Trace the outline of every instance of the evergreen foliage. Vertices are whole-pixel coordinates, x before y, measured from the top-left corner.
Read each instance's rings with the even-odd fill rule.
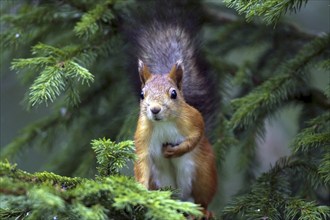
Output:
[[[46,172],[30,174],[16,168],[16,166],[6,162],[0,162],[0,168],[1,190],[1,203],[0,214],[1,218],[40,219],[48,218],[57,219],[67,218],[72,219],[106,219],[110,218],[121,219],[131,219],[139,215],[141,219],[145,218],[156,219],[185,219],[183,213],[196,216],[200,216],[200,212],[196,204],[171,199],[171,192],[165,191],[147,191],[142,185],[138,184],[131,178],[123,176],[114,175],[108,176],[107,174],[100,176],[95,180],[80,178],[75,178],[65,177]],[[98,158],[105,158],[109,152],[98,152]],[[94,140],[99,144],[105,145],[109,144],[109,140],[99,141]],[[119,149],[130,143],[125,143],[118,143]]]
[[[237,108],[232,117],[231,120],[233,127],[239,127],[248,128],[248,125],[256,126],[257,122],[262,122],[265,117],[271,115],[278,107],[283,105],[294,96],[304,92],[308,87],[308,83],[306,82],[309,78],[304,69],[313,59],[317,59],[319,55],[323,55],[323,51],[327,50],[330,43],[330,35],[318,38],[309,43],[299,51],[295,57],[282,65],[278,69],[279,72],[275,74],[276,76],[270,78],[265,82],[257,87],[250,93],[242,98],[236,99],[232,102],[232,105]]]
[[[18,136],[1,149],[0,178],[0,219],[185,219],[185,215],[200,216],[199,207],[193,203],[177,201],[171,190],[148,191],[125,173],[122,168],[135,158],[132,139],[138,114],[137,95],[132,94],[133,83],[127,70],[127,47],[121,34],[122,17],[129,16],[129,10],[137,10],[135,1],[107,0],[82,1],[74,0],[58,1],[1,1],[1,66],[7,66],[11,62],[11,70],[17,71],[19,77],[29,88],[26,95],[26,106],[31,110],[45,104],[49,110],[49,114],[24,128]],[[237,195],[226,205],[219,195],[211,208],[219,219],[330,219],[329,199],[330,185],[330,83],[325,89],[316,87],[311,82],[316,71],[330,71],[330,33],[318,35],[307,33],[280,19],[287,11],[298,13],[300,8],[307,4],[309,0],[224,0],[226,6],[234,8],[247,19],[249,23],[219,3],[203,2],[203,43],[202,52],[218,80],[220,94],[222,98],[221,110],[215,119],[218,123],[211,134],[219,170],[220,194],[223,193],[222,182],[226,177],[225,163],[233,149],[237,152],[234,160],[243,176],[245,184]],[[290,143],[291,155],[280,159],[270,170],[257,176],[254,172],[258,148],[257,141],[265,136],[265,120],[274,118],[283,108],[294,105],[300,106],[303,110],[298,119],[298,132]],[[19,161],[31,148],[47,153],[47,163],[43,165],[42,172],[29,173],[21,170],[12,162]],[[248,51],[248,58],[236,55]],[[260,21],[255,17],[261,17],[264,22]]]
[[[302,6],[308,2],[308,0],[287,0],[289,1],[283,0],[266,0],[262,1],[258,0],[223,0],[227,5],[236,9],[239,13],[246,14],[247,20],[252,20],[256,16],[262,16],[266,23],[270,24],[275,23],[280,19],[282,15],[288,11],[293,12],[297,12]]]
[[[81,84],[93,82],[93,75],[85,68],[79,65],[79,60],[76,62],[70,58],[70,54],[74,53],[77,49],[76,47],[72,47],[61,49],[39,43],[32,48],[32,54],[39,55],[42,57],[23,59],[15,59],[12,63],[12,68],[15,69],[24,68],[28,67],[36,72],[41,69],[41,73],[34,81],[30,88],[29,97],[29,103],[33,106],[45,102],[54,101],[63,91],[67,91],[68,95],[67,96],[69,103],[76,105],[79,103],[79,97],[77,93],[73,88],[73,84],[81,81]]]
[[[99,175],[104,176],[119,174],[119,169],[126,165],[126,161],[135,159],[135,154],[133,150],[134,144],[133,146],[133,141],[126,141],[116,144],[110,140],[103,139],[101,140],[92,140],[92,149],[96,152],[97,156],[97,161],[99,165],[98,170]]]
[[[249,192],[239,196],[234,199],[231,204],[224,209],[224,216],[228,215],[231,216],[239,215],[243,217],[243,219],[296,219],[298,216],[298,219],[327,219],[330,215],[330,210],[329,206],[320,206],[316,204],[290,195],[292,192],[292,188],[290,180],[287,176],[295,176],[296,180],[296,184],[302,182],[311,185],[307,187],[317,188],[323,182],[318,173],[317,168],[314,164],[304,162],[305,161],[291,158],[282,158],[269,172],[265,173],[258,178],[256,182],[251,188]],[[314,181],[316,180],[321,181],[317,183]]]

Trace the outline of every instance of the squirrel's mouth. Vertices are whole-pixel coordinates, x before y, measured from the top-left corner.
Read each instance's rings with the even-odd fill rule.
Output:
[[[164,118],[165,117],[161,114],[152,114],[148,113],[147,116],[149,120],[154,121],[162,121]]]
[[[154,114],[150,116],[149,115],[149,119],[152,121],[162,121],[163,119],[163,117],[159,115],[154,115]]]
[[[153,116],[153,120],[156,121],[161,121],[162,119],[156,116]]]

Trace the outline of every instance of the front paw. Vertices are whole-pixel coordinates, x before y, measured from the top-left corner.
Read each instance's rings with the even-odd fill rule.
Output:
[[[165,158],[172,158],[181,156],[180,152],[180,148],[178,146],[180,145],[175,145],[167,143],[165,144],[163,144],[163,153]]]

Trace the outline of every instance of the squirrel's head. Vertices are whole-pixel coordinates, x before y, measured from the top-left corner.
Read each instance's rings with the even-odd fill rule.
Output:
[[[139,72],[140,78],[142,85],[142,90],[140,96],[141,102],[140,106],[142,114],[152,121],[166,121],[174,119],[179,116],[181,108],[180,107],[184,101],[181,89],[182,88],[183,68],[182,60],[177,61],[173,66],[169,73],[165,74],[158,74],[160,73],[153,74],[150,72],[148,67],[139,59]]]

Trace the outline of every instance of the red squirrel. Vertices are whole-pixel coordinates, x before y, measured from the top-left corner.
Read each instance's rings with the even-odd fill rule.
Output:
[[[198,42],[195,38],[199,28],[194,18],[202,13],[201,7],[196,6],[191,9],[189,2],[165,0],[167,1],[147,1],[140,5],[138,14],[143,17],[139,20],[139,16],[132,18],[133,23],[127,31],[128,43],[132,43],[131,52],[138,61],[138,74],[134,75],[139,78],[141,84],[140,91],[140,112],[134,139],[136,148],[137,159],[134,166],[135,179],[150,190],[156,190],[165,187],[169,187],[178,189],[181,200],[193,202],[202,206],[206,219],[212,215],[207,209],[217,189],[217,174],[214,153],[206,135],[211,129],[210,125],[214,120],[214,114],[218,111],[215,105],[217,94],[213,80],[200,55]]]
[[[147,188],[151,190],[169,186],[180,189],[180,198],[185,201],[189,201],[199,204],[203,207],[205,216],[211,215],[207,210],[207,206],[211,201],[216,191],[217,183],[217,175],[214,154],[211,146],[205,135],[203,118],[200,112],[185,102],[182,92],[182,82],[184,71],[184,67],[181,59],[175,63],[168,74],[152,74],[144,63],[140,59],[139,64],[139,72],[142,85],[140,108],[140,114],[135,135],[135,139],[136,153],[138,158],[135,164],[134,170],[136,179]]]

